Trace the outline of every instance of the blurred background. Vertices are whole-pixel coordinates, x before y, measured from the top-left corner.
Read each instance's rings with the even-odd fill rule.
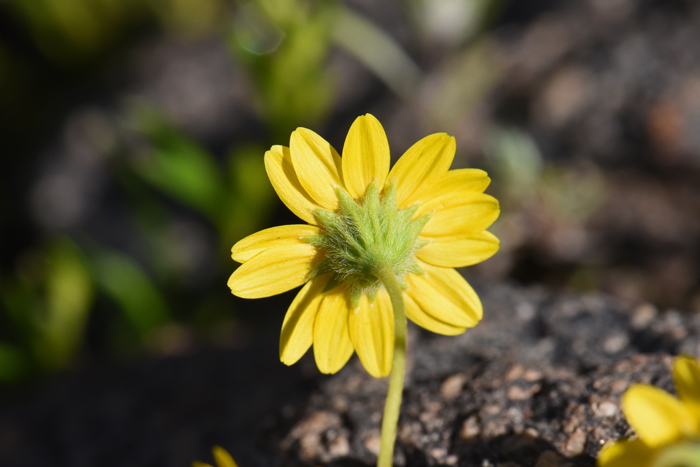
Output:
[[[413,142],[430,133],[444,131],[457,137],[455,167],[485,168],[494,181],[488,191],[501,201],[502,215],[492,229],[502,241],[499,255],[464,272],[469,279],[535,284],[575,291],[601,290],[625,300],[700,312],[700,47],[700,4],[694,0],[347,0],[2,0],[0,10],[0,391],[12,391],[62,370],[104,361],[130,362],[145,355],[170,356],[203,347],[242,348],[256,337],[256,328],[278,328],[291,296],[248,302],[232,297],[225,282],[236,265],[230,258],[230,246],[243,237],[268,226],[297,222],[275,195],[264,172],[263,153],[273,144],[288,145],[289,135],[298,126],[310,127],[340,149],[352,120],[369,111],[384,124],[395,161]]]

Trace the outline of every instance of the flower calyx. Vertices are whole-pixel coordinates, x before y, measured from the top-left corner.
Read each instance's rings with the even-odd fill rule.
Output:
[[[323,232],[319,235],[306,238],[306,241],[324,250],[326,256],[313,273],[314,276],[328,273],[333,274],[324,292],[346,283],[349,288],[353,303],[356,307],[361,296],[364,292],[373,300],[380,285],[379,272],[388,270],[394,274],[405,289],[404,274],[411,272],[419,274],[423,273],[415,259],[415,252],[428,242],[419,239],[419,234],[431,216],[427,215],[412,220],[417,205],[404,209],[398,209],[396,201],[396,187],[390,184],[381,195],[376,184],[371,183],[363,198],[356,200],[351,197],[341,188],[336,189],[340,207],[338,213],[319,209],[315,213]]]

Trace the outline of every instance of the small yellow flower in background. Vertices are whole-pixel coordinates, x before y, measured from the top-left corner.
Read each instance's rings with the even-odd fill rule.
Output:
[[[230,454],[223,448],[219,446],[214,446],[212,450],[213,456],[215,460],[217,467],[238,467]],[[193,467],[212,467],[211,465],[200,461],[193,461],[191,465]]]
[[[672,374],[679,399],[656,387],[644,384],[633,384],[622,397],[622,409],[630,425],[637,433],[638,439],[619,441],[606,445],[599,454],[598,467],[691,467],[700,466],[700,366],[697,359],[687,356],[680,356],[674,359]]]
[[[390,171],[389,144],[379,121],[370,114],[357,118],[348,132],[341,157],[329,143],[312,131],[301,127],[291,134],[290,147],[274,146],[265,154],[265,166],[272,185],[286,206],[309,225],[288,225],[267,229],[239,241],[232,249],[232,258],[242,264],[227,281],[232,293],[242,298],[260,298],[282,293],[304,284],[285,316],[280,338],[280,358],[288,366],[299,360],[313,344],[315,360],[321,373],[336,373],[356,351],[366,370],[377,378],[390,373],[394,348],[394,317],[389,296],[379,277],[381,271],[393,273],[401,285],[408,319],[433,332],[454,336],[477,324],[482,317],[482,304],[473,289],[454,268],[472,265],[491,257],[499,248],[499,240],[486,230],[500,214],[498,201],[483,192],[491,181],[485,172],[474,169],[449,170],[455,154],[455,139],[443,133],[430,135],[413,144]]]

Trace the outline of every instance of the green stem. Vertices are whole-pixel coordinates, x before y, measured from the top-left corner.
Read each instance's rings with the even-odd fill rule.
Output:
[[[388,292],[391,300],[394,317],[394,328],[395,338],[393,359],[381,430],[381,441],[377,467],[392,467],[395,441],[402,396],[405,370],[407,324],[401,288],[395,274],[390,270],[382,270],[378,274],[380,280]]]

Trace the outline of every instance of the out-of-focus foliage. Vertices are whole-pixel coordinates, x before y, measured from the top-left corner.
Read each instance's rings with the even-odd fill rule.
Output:
[[[506,199],[512,202],[535,196],[541,181],[543,170],[543,163],[542,156],[533,139],[524,132],[515,129],[495,128],[487,139],[486,152],[492,159],[496,172],[496,178],[505,191]]]
[[[132,26],[144,12],[142,8],[142,1],[136,0],[12,0],[10,4],[25,22],[38,47],[48,56],[57,61],[72,61],[95,55],[118,40],[125,27]]]
[[[328,116],[336,101],[340,76],[331,59],[336,48],[354,58],[406,102],[420,100],[426,76],[398,41],[373,20],[339,2],[303,0],[196,1],[182,0],[9,0],[8,7],[46,61],[74,78],[139,40],[142,33],[158,28],[185,41],[208,36],[227,44],[231,59],[247,78],[248,94],[270,137],[238,141],[218,155],[169,120],[164,109],[142,98],[128,100],[120,113],[98,124],[110,143],[99,145],[132,225],[127,250],[105,245],[85,232],[46,232],[47,241],[22,256],[13,274],[0,278],[4,328],[0,329],[0,380],[16,381],[44,369],[58,369],[70,364],[84,344],[86,324],[95,305],[112,312],[99,317],[109,328],[98,347],[119,354],[145,348],[167,352],[192,331],[218,334],[230,324],[231,303],[222,284],[220,295],[209,290],[213,282],[224,284],[232,266],[228,259],[230,246],[237,240],[265,226],[277,202],[264,170],[263,155],[271,144],[283,144],[295,127],[316,125]],[[433,124],[448,132],[488,92],[499,72],[479,34],[501,2],[438,1],[407,1],[404,12],[422,41],[449,44],[455,55],[430,88],[428,114]],[[42,67],[0,44],[0,100],[16,117],[6,123],[17,135],[41,114],[43,96],[51,93],[36,72]],[[523,172],[514,165],[530,164],[519,155],[524,140],[500,138],[498,164],[506,178]],[[214,253],[201,250],[207,244],[214,244]],[[192,292],[204,286],[204,293]]]
[[[260,0],[256,2],[245,2],[240,5],[229,37],[229,44],[238,58],[248,69],[252,85],[256,90],[257,103],[265,119],[270,125],[276,138],[286,138],[295,127],[313,124],[328,113],[333,103],[334,78],[327,62],[336,9],[334,2],[307,2],[300,0]]]
[[[366,18],[347,9],[338,9],[333,35],[336,42],[381,78],[392,91],[405,100],[410,100],[414,98],[423,77],[420,70],[410,57],[393,38],[380,28]]]
[[[171,128],[151,109],[142,108],[134,110],[132,119],[137,131],[145,135],[151,147],[133,165],[134,171],[148,183],[204,214],[215,223],[218,219],[221,211],[228,208],[225,204],[226,190],[222,170],[209,154],[192,140]]]
[[[93,254],[93,275],[97,288],[117,304],[123,312],[125,317],[142,338],[146,337],[150,331],[165,324],[171,319],[166,301],[161,292],[140,266],[127,256],[116,252],[103,251]]]
[[[208,32],[219,19],[225,2],[221,0],[198,0],[194,2],[187,0],[9,0],[10,5],[25,22],[31,35],[40,49],[53,60],[63,63],[78,63],[95,57],[106,49],[113,47],[133,33],[146,21],[153,17],[168,29],[188,35]]]
[[[37,251],[26,258],[17,277],[0,281],[0,291],[4,307],[17,334],[0,347],[0,379],[12,381],[28,373],[33,365],[47,369],[61,368],[71,361],[81,344],[81,338],[93,300],[93,290],[85,257],[74,243],[64,238],[56,238],[46,248]]]
[[[665,61],[645,41],[651,37],[631,12],[644,13],[633,2],[621,10],[602,2],[583,2],[573,14],[562,5],[542,15],[543,5],[499,0],[411,0],[389,3],[295,0],[8,0],[0,3],[0,134],[2,145],[0,196],[0,237],[10,239],[0,251],[12,264],[0,264],[0,381],[18,381],[70,365],[78,356],[105,353],[131,356],[140,351],[172,352],[196,338],[220,342],[238,325],[239,313],[224,284],[233,267],[228,250],[237,240],[268,225],[271,216],[283,213],[264,170],[263,154],[272,144],[285,144],[295,127],[323,128],[333,138],[349,118],[369,111],[386,118],[393,152],[414,140],[414,133],[448,132],[458,138],[454,168],[480,166],[493,175],[489,191],[502,201],[503,214],[494,228],[501,241],[501,252],[477,268],[479,275],[584,288],[603,287],[626,298],[643,299],[649,290],[700,304],[692,242],[693,210],[692,183],[667,183],[661,176],[651,191],[634,176],[656,177],[648,167],[671,168],[697,157],[696,125],[698,92],[696,73],[681,73],[694,56]],[[579,33],[588,27],[579,14],[605,21],[612,19],[641,28],[620,38],[598,36],[595,27],[586,33],[569,34],[570,19]],[[677,35],[661,34],[652,41],[661,50],[674,50],[671,43],[696,34],[690,27]],[[659,261],[639,259],[648,244],[657,245]],[[598,163],[596,154],[620,164],[617,174]],[[212,78],[211,90],[191,76]],[[39,197],[24,184],[46,188]],[[43,197],[60,199],[49,210]],[[638,153],[640,162],[619,162]],[[84,112],[78,123],[66,115]],[[678,83],[662,92],[663,82]],[[39,167],[52,177],[33,174]]]
[[[212,228],[216,239],[216,263],[221,267],[203,274],[225,283],[230,267],[227,252],[234,241],[265,225],[275,199],[264,169],[263,154],[270,145],[248,142],[231,147],[224,159],[215,157],[193,138],[172,125],[158,108],[145,101],[133,101],[121,116],[125,128],[106,128],[116,139],[107,148],[115,162],[110,164],[127,202],[147,254],[137,257],[100,245],[80,234],[77,238],[55,237],[24,256],[13,276],[1,277],[0,288],[4,313],[0,347],[0,380],[16,381],[43,369],[58,369],[69,364],[81,347],[87,320],[95,299],[121,312],[106,346],[119,353],[143,345],[158,346],[167,333],[172,337],[172,322],[194,322],[203,327],[217,327],[231,304],[206,296],[193,300],[186,291],[192,288],[191,279],[203,272],[194,270],[201,251],[192,250],[191,227],[181,222],[172,207],[173,203],[193,212]],[[185,40],[204,35],[218,35],[230,44],[231,58],[247,71],[252,95],[276,143],[298,124],[312,124],[324,117],[332,106],[335,77],[327,64],[336,5],[332,2],[272,1],[229,2],[222,0],[11,0],[8,5],[16,21],[23,23],[40,54],[60,68],[79,70],[103,59],[111,51],[132,43],[154,23]],[[0,44],[0,103],[28,122],[33,116],[23,109],[42,106],[35,97],[42,81],[35,76],[36,67]],[[127,140],[139,140],[137,147],[130,146]]]

